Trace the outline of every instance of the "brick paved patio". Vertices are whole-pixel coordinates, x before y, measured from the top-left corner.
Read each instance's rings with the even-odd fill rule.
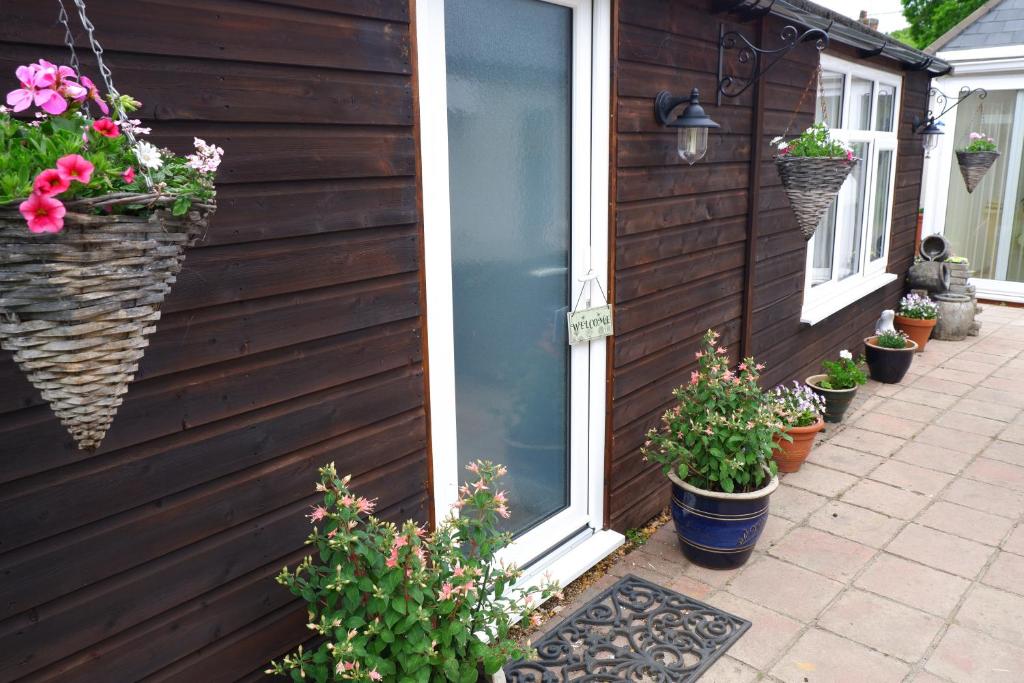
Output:
[[[718,683],[765,680],[801,683],[974,681],[987,683],[1024,681],[1024,434],[1024,310],[988,305],[982,315],[982,335],[962,342],[931,341],[900,385],[867,384],[842,425],[830,425],[800,473],[785,475],[771,502],[771,517],[752,560],[738,571],[711,571],[687,563],[679,553],[671,523],[660,528],[645,545],[616,562],[609,573],[558,613],[567,614],[627,572],[647,578],[751,620],[754,626],[701,680]]]

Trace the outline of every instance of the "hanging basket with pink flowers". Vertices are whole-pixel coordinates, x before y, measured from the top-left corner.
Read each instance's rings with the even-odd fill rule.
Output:
[[[969,135],[969,143],[967,147],[956,151],[957,161],[967,189],[971,194],[1000,156],[994,139],[986,134],[971,131]]]
[[[150,131],[128,116],[140,103],[115,91],[99,45],[91,40],[108,93],[104,99],[92,81],[74,68],[43,61],[17,68],[19,87],[7,94],[7,107],[0,107],[0,348],[13,352],[14,359],[71,434],[79,449],[98,448],[131,382],[160,315],[160,308],[182,266],[186,250],[204,231],[215,208],[214,174],[224,151],[197,139],[195,153],[182,157],[137,138]],[[90,38],[93,33],[82,0],[74,0]]]
[[[796,139],[785,142],[780,136],[771,142],[777,146],[778,153],[774,158],[779,175],[802,233],[807,240],[811,239],[823,215],[828,211],[846,179],[858,161],[850,148],[840,141],[831,137],[829,130],[824,123],[815,123]]]

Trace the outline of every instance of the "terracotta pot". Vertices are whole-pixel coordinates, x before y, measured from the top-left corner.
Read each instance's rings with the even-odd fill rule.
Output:
[[[819,386],[818,382],[827,378],[827,374],[816,374],[807,378],[805,382],[811,389],[825,400],[825,406],[824,420],[828,422],[837,423],[841,421],[843,416],[856,394],[858,386],[848,389],[826,389]]]
[[[779,449],[773,451],[773,458],[777,464],[779,473],[790,473],[797,472],[810,453],[817,433],[824,429],[824,420],[819,417],[816,423],[808,426],[787,428],[785,432],[792,438],[792,442],[780,437],[776,439]]]
[[[671,512],[683,555],[691,562],[711,569],[731,569],[743,565],[750,557],[767,521],[770,494],[779,486],[778,476],[774,477],[760,489],[746,493],[730,493],[707,491],[682,481],[670,471],[668,477],[672,484]]]
[[[918,346],[913,340],[908,340],[908,347],[901,349],[895,349],[878,346],[875,342],[877,338],[873,336],[865,339],[865,358],[868,365],[871,378],[881,383],[899,383],[906,374],[909,369]]]
[[[917,352],[923,351],[928,340],[937,321],[936,319],[927,320],[912,318],[896,315],[894,318],[894,328],[905,333],[917,344]]]

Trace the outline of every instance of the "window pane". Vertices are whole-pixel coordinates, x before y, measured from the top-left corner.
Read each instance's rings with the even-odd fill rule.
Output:
[[[446,0],[445,15],[456,405],[456,424],[460,478],[469,462],[481,457],[508,465],[509,475],[503,482],[515,502],[510,520],[501,520],[502,530],[519,533],[569,505],[569,348],[565,321],[570,299],[571,208],[573,17],[571,8],[536,0]]]
[[[871,104],[873,93],[873,81],[853,77],[851,81],[850,123],[846,124],[848,128],[860,130],[870,130],[870,122]]]
[[[869,157],[869,147],[867,142],[857,142],[852,145],[854,154],[861,160],[847,178],[839,198],[837,242],[837,262],[838,280],[842,280],[859,272],[863,229],[863,221],[867,197],[865,183],[866,167]]]
[[[811,283],[813,287],[828,282],[832,279],[834,243],[837,211],[835,201],[819,223],[812,240],[811,248],[813,253]]]
[[[895,94],[896,90],[895,86],[879,84],[875,129],[879,131],[892,131],[895,108]]]
[[[881,150],[878,155],[877,170],[875,180],[875,201],[873,213],[869,260],[873,261],[882,257],[885,251],[884,241],[886,229],[886,221],[890,199],[891,170],[893,152],[889,150]]]
[[[824,71],[822,73],[815,116],[815,122],[824,122],[831,128],[841,128],[844,84],[845,75],[838,73]]]

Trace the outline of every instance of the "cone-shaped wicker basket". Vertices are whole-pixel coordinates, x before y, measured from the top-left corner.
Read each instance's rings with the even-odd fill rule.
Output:
[[[17,208],[17,202],[0,206],[0,348],[13,352],[14,359],[71,434],[79,449],[92,450],[99,446],[135,373],[160,314],[160,308],[183,263],[186,248],[203,232],[214,206],[193,207],[187,216],[174,217],[164,208],[173,198],[123,193],[68,202],[63,231],[55,234],[31,234]],[[125,204],[147,205],[146,215],[99,215],[95,209]]]
[[[848,160],[844,157],[797,157],[786,155],[774,156],[777,169],[799,226],[806,240],[811,239],[822,216],[828,210],[847,177],[859,159]]]
[[[975,152],[957,151],[956,153],[958,162],[968,193],[972,193],[985,175],[999,157],[999,153],[994,151],[979,151]]]

